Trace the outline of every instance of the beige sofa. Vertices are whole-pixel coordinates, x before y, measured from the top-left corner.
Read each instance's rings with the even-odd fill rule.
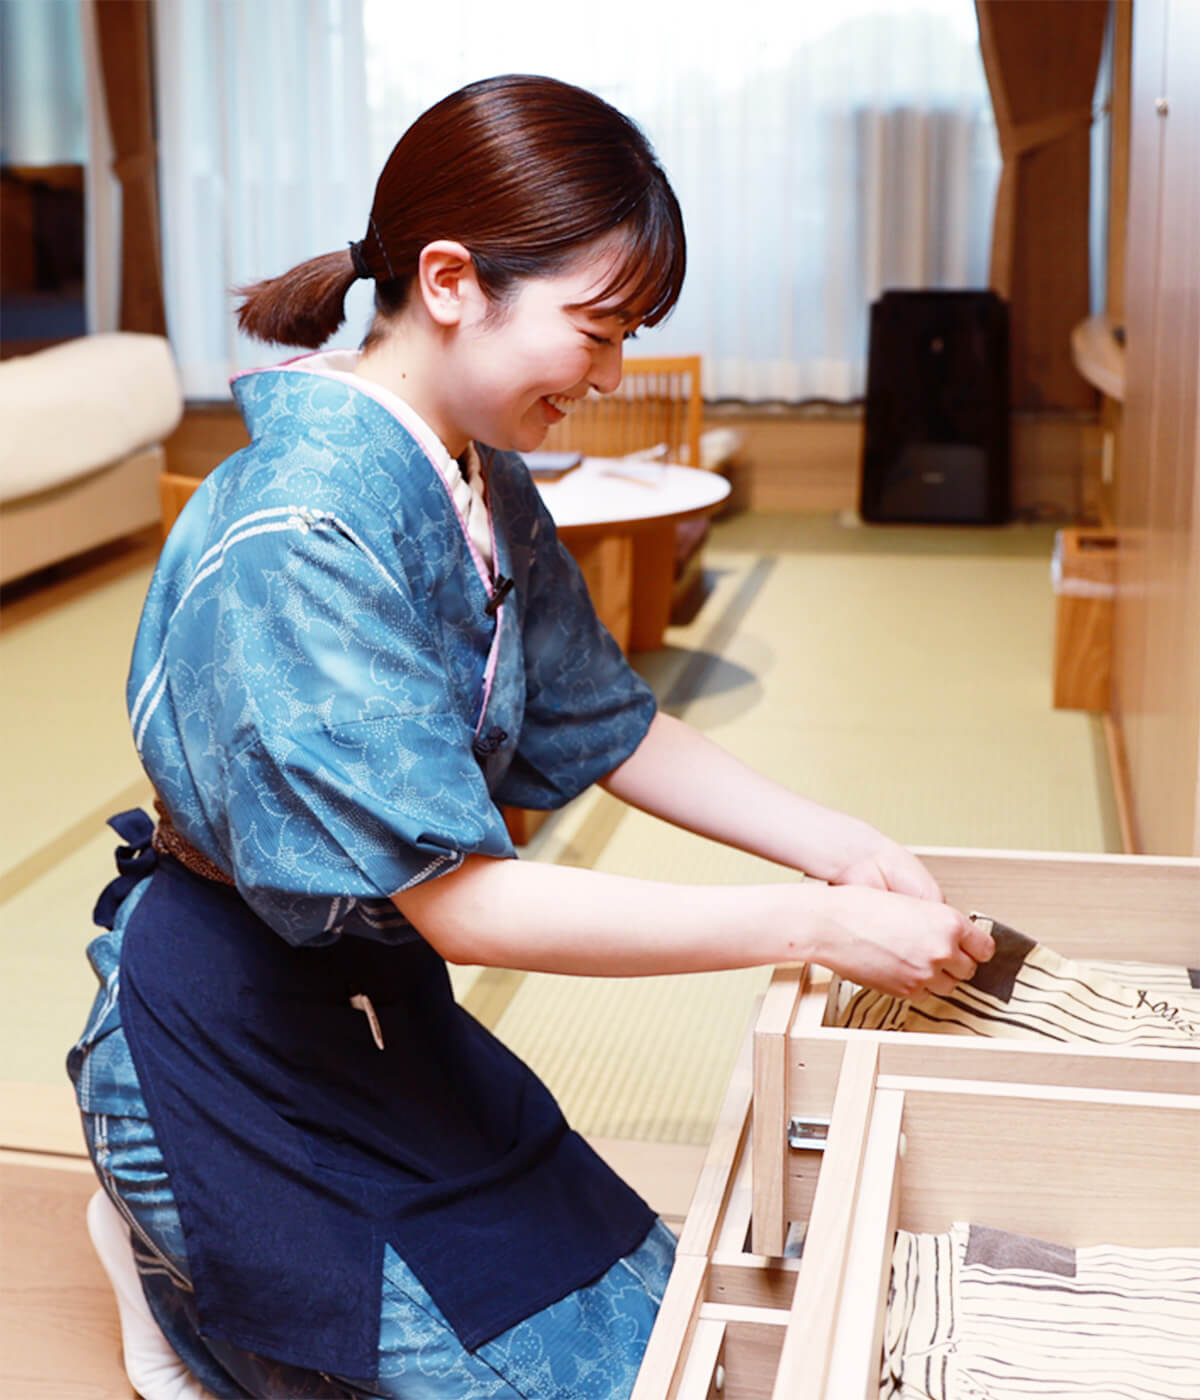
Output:
[[[0,361],[0,583],[5,583],[146,527],[160,520],[158,478],[166,463],[162,443],[180,421],[184,407],[180,385],[168,342],[159,336],[120,332],[84,336],[38,352]]]

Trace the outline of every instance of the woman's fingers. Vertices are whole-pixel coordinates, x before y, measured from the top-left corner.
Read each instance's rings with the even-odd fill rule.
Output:
[[[840,928],[839,944],[828,964],[854,980],[909,999],[928,991],[944,996],[975,974],[978,964],[988,960],[995,950],[991,934],[952,907],[894,893],[885,893],[858,886],[840,886],[829,890]]]
[[[977,966],[976,962],[960,947],[941,963],[937,970],[946,974],[956,981],[969,980],[975,973]]]
[[[943,970],[935,973],[927,982],[922,990],[944,996],[951,994],[961,979]]]
[[[986,962],[994,954],[994,943],[989,932],[954,911],[960,923],[955,944],[945,956],[936,959],[929,970],[930,974],[924,981],[924,989],[943,995],[950,991],[958,982],[971,980],[980,962]]]
[[[994,955],[995,947],[993,936],[980,924],[967,919],[967,928],[961,946],[977,963],[988,961]]]

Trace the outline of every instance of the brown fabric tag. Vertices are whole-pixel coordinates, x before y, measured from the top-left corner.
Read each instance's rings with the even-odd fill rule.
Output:
[[[981,1265],[998,1270],[1031,1270],[1064,1277],[1075,1277],[1077,1269],[1075,1248],[1056,1244],[990,1227],[970,1224],[964,1260],[965,1265]]]
[[[1000,1001],[1007,1003],[1011,998],[1017,977],[1027,957],[1037,945],[1034,940],[997,921],[988,920],[995,946],[994,956],[988,962],[979,964],[969,984]]]

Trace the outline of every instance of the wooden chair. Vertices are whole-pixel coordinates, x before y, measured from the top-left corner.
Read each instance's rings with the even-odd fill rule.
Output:
[[[550,430],[543,446],[548,450],[577,450],[588,456],[615,457],[657,450],[666,461],[699,467],[702,412],[701,355],[668,357],[625,357],[621,385],[611,394],[590,396],[566,419]],[[708,517],[678,523],[674,537],[674,582],[671,604],[671,620],[682,623],[691,620],[705,596],[701,553],[711,527]]]
[[[162,537],[164,541],[190,498],[201,484],[202,478],[164,471],[159,476],[159,487],[162,515]]]
[[[662,446],[666,460],[693,466],[699,465],[702,407],[700,355],[670,357],[625,357],[621,385],[611,394],[590,396],[566,419],[550,430],[544,444],[546,450],[578,450],[589,456],[618,457]]]

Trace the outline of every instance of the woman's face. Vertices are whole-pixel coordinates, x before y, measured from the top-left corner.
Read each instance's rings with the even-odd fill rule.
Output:
[[[591,245],[575,264],[559,274],[521,280],[505,303],[463,325],[456,350],[458,388],[455,397],[455,418],[467,436],[504,450],[533,451],[540,445],[550,427],[564,418],[592,390],[611,393],[621,381],[623,341],[638,324],[615,296],[594,307],[585,304],[604,286],[623,250],[620,240],[612,235]]]

